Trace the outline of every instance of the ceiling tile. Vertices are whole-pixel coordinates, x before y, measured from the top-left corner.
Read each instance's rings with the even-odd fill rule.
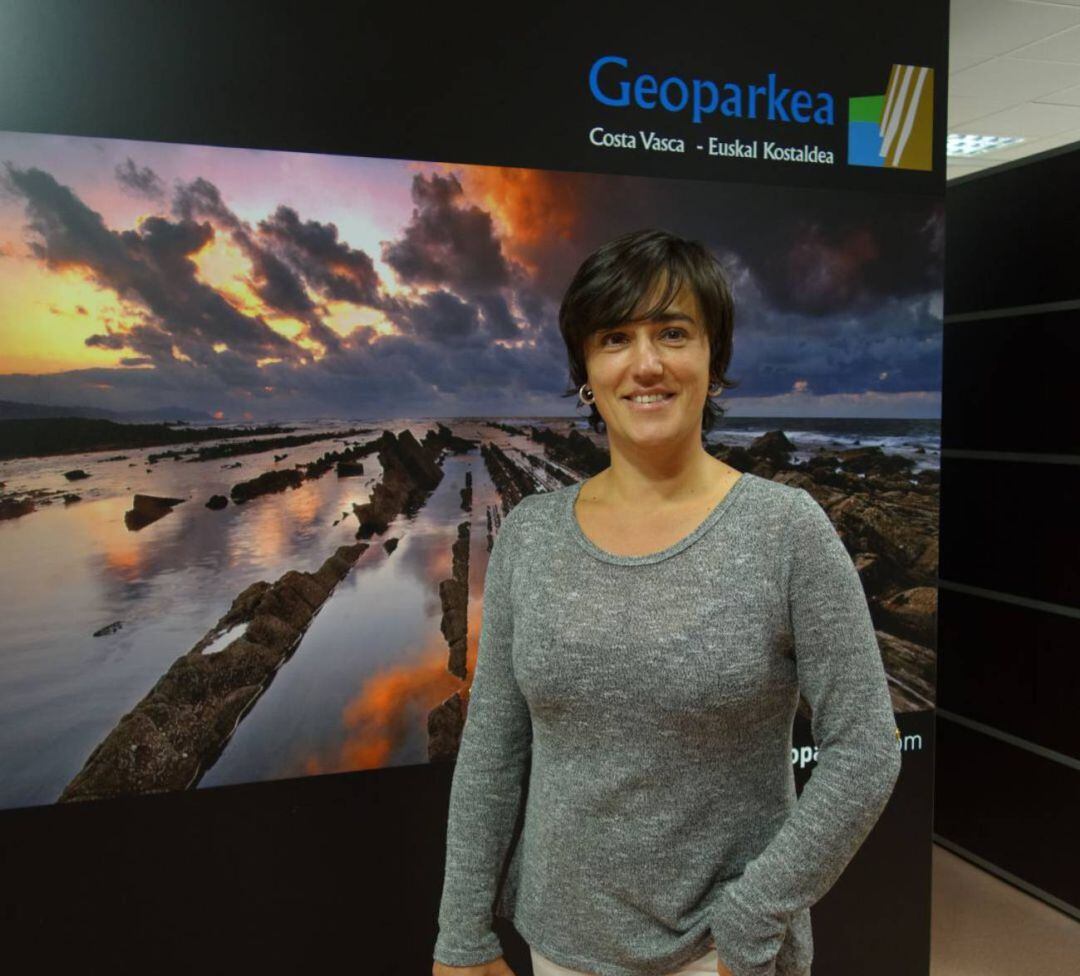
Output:
[[[1061,90],[1040,97],[1036,102],[1049,104],[1074,105],[1080,105],[1080,85],[1075,87]],[[953,99],[950,93],[950,101]]]
[[[951,75],[949,81],[950,95],[992,97],[1014,102],[1038,98],[1063,89],[1080,85],[1080,64],[1020,60],[1008,58],[995,58]]]
[[[948,107],[947,124],[949,131],[957,131],[958,126],[972,119],[976,119],[986,115],[1013,107],[1018,101],[1015,97],[1005,101],[998,97],[980,96],[958,96],[950,92],[948,98]]]
[[[948,157],[946,165],[946,179],[993,168],[1051,150],[1080,145],[1080,0],[952,0],[950,18],[950,75],[948,87],[948,132],[1022,136],[1023,142],[973,157]]]
[[[1037,102],[1030,102],[972,120],[966,127],[982,135],[1003,135],[1022,136],[1029,140],[1041,138],[1080,127],[1080,106],[1048,104]]]
[[[1028,60],[1062,61],[1080,63],[1080,27],[1075,27],[1018,49],[1010,53],[1010,57]]]
[[[965,69],[985,59],[1009,52],[1067,28],[1080,25],[1080,7],[1031,3],[1019,3],[1008,0],[952,0],[950,8],[950,71],[955,72]]]

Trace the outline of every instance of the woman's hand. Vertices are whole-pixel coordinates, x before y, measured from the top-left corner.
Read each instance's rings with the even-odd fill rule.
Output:
[[[432,976],[515,976],[502,955],[495,959],[475,966],[458,967],[447,965],[437,961],[433,962]]]

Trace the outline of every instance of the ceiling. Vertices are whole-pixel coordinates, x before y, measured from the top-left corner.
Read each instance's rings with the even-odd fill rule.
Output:
[[[1080,0],[951,0],[948,99],[948,133],[1022,136],[1026,141],[972,157],[947,157],[947,179],[952,179],[1039,153],[1080,142]]]

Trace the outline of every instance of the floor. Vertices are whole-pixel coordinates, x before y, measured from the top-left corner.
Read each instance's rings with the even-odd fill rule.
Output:
[[[1076,976],[1080,971],[1080,922],[936,844],[933,849],[931,952],[930,976]]]

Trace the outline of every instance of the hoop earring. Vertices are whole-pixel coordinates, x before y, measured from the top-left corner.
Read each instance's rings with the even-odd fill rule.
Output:
[[[723,391],[723,383],[718,383],[715,388],[711,387],[708,390],[708,395],[711,397],[715,397],[721,395]]]
[[[579,388],[579,400],[586,405],[591,405],[595,399],[595,395],[592,390],[588,387],[587,382]],[[585,391],[588,391],[588,399],[585,395]]]

